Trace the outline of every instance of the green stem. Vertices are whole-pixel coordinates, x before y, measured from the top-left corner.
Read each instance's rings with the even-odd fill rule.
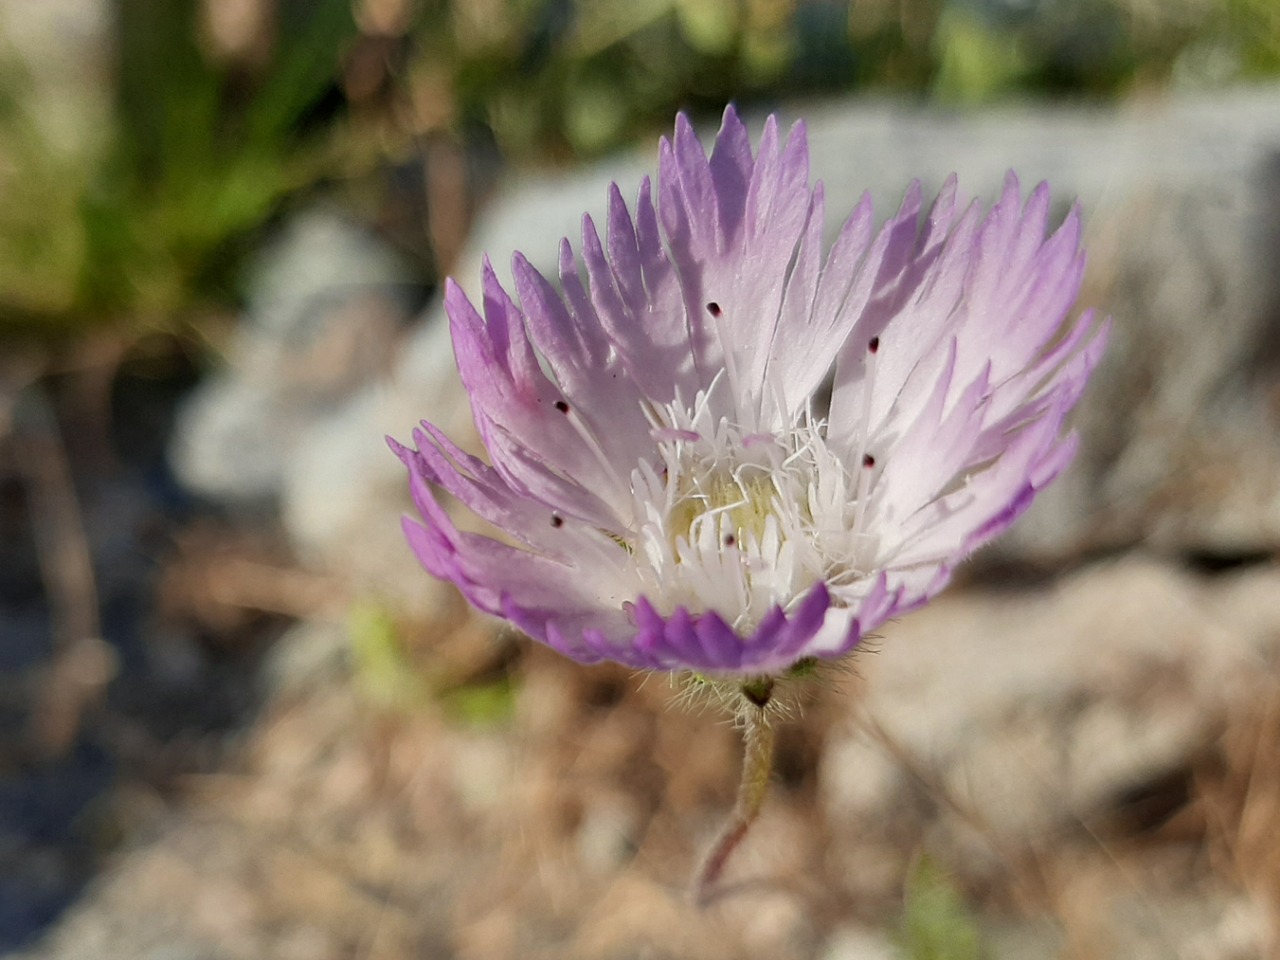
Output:
[[[701,906],[707,905],[713,897],[713,891],[731,855],[743,839],[759,814],[767,792],[775,744],[775,730],[766,712],[767,698],[761,704],[750,698],[744,706],[744,757],[742,776],[734,809],[696,876],[693,892],[695,902]]]

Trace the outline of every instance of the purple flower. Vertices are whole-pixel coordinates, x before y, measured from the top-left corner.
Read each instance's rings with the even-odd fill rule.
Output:
[[[484,263],[481,311],[450,281],[445,295],[457,360],[489,462],[468,456],[429,423],[414,434],[417,450],[391,443],[408,468],[420,520],[405,518],[406,537],[428,572],[454,582],[471,603],[577,660],[738,675],[778,674],[805,657],[838,658],[886,620],[920,606],[944,588],[958,562],[1009,526],[1071,459],[1077,441],[1063,426],[1103,350],[1106,332],[1087,315],[1067,321],[1083,272],[1078,209],[1047,239],[1049,188],[1040,184],[1025,202],[1012,172],[991,212],[957,205],[954,177],[923,216],[920,186],[912,184],[897,214],[877,231],[865,195],[823,257],[823,186],[809,187],[806,135],[798,123],[784,143],[770,117],[754,159],[745,127],[730,106],[708,160],[686,117],[678,117],[673,141],[662,140],[656,203],[647,178],[630,213],[616,185],[610,189],[606,238],[584,217],[581,260],[561,241],[558,289],[517,253],[512,264],[518,304]],[[507,535],[502,540],[460,530],[440,503],[443,490]]]

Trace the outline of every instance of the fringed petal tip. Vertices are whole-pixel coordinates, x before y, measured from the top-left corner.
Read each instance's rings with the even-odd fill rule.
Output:
[[[409,466],[413,451],[401,444],[393,436],[385,435],[384,440],[394,455],[403,463],[407,466]]]

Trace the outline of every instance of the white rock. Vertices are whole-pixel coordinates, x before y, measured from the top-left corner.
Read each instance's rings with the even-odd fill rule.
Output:
[[[307,429],[335,414],[349,398],[385,368],[410,306],[410,275],[390,249],[334,212],[314,210],[297,217],[259,260],[249,285],[251,291],[245,316],[232,344],[227,368],[208,378],[181,409],[171,448],[171,460],[182,483],[208,497],[236,502],[262,500],[276,496],[289,458]]]
[[[848,925],[838,928],[828,939],[820,955],[823,960],[897,960],[900,954],[883,932],[859,926]]]

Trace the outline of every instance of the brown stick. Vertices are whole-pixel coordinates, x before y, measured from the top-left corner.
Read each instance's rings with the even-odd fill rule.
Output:
[[[75,740],[83,712],[99,697],[115,671],[115,652],[101,639],[96,581],[90,550],[66,452],[54,413],[39,387],[33,383],[18,402],[13,429],[13,449],[26,488],[38,560],[44,580],[53,622],[54,654],[52,667],[43,683],[30,717],[32,745],[41,756],[51,757],[63,754]]]

